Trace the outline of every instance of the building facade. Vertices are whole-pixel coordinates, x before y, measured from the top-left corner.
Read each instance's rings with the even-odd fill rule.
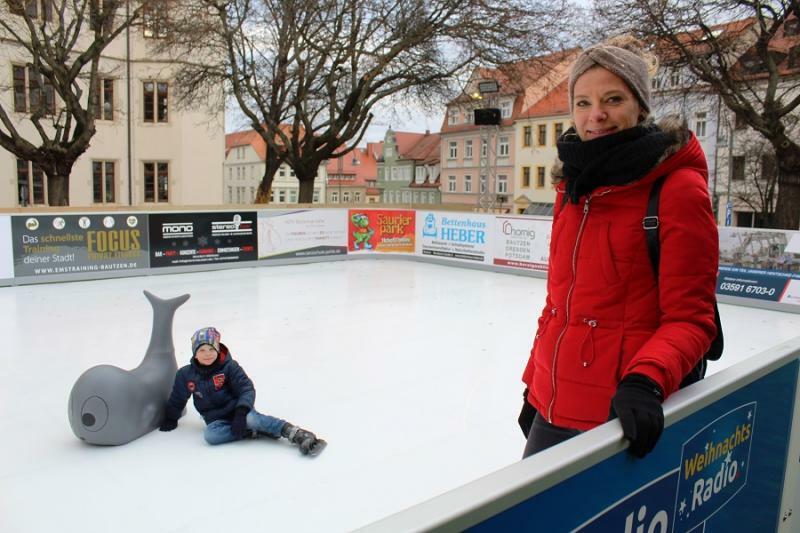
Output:
[[[381,202],[386,204],[427,205],[441,203],[440,186],[440,134],[423,133],[396,132],[389,128],[384,137],[382,158],[378,161],[378,173],[377,186],[381,191]]]
[[[222,167],[224,155],[224,112],[222,108],[209,108],[208,102],[199,102],[191,109],[178,108],[173,64],[155,56],[151,47],[160,37],[151,25],[144,24],[129,29],[130,46],[126,47],[126,33],[121,34],[105,51],[100,61],[97,97],[100,105],[96,111],[96,131],[89,148],[72,167],[69,183],[69,197],[71,206],[167,206],[220,204],[223,198]],[[31,57],[18,43],[2,39],[0,47],[3,64],[0,68],[0,86],[12,88],[0,93],[0,99],[15,129],[36,146],[40,141],[29,114],[40,94],[36,77],[29,66]],[[9,208],[48,205],[47,176],[37,166],[0,148],[0,207]],[[53,131],[63,126],[62,102],[51,91],[46,97],[51,109]],[[89,99],[87,82],[82,95],[84,106]]]

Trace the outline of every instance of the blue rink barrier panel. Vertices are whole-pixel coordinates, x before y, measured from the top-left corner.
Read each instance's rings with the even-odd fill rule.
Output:
[[[362,532],[453,531],[494,532],[498,531],[630,533],[800,532],[797,514],[800,509],[800,401],[798,397],[798,375],[800,371],[800,336],[726,369],[674,394],[665,403],[666,428],[654,451],[642,460],[630,455],[617,419],[470,483],[363,528]]]
[[[798,360],[794,361],[723,398],[666,429],[654,452],[643,462],[633,458],[624,450],[545,491],[472,527],[470,531],[544,531],[685,533],[704,524],[706,531],[777,531],[798,372]]]

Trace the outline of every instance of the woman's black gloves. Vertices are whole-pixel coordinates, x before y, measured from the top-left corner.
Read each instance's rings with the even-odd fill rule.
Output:
[[[231,422],[231,426],[230,427],[232,435],[237,439],[243,438],[246,430],[246,417],[249,411],[249,407],[241,406],[236,407],[234,416]]]
[[[528,392],[528,388],[526,388],[523,393],[523,405],[518,420],[519,425],[526,439],[528,438],[537,410],[527,401]]]
[[[659,385],[646,376],[638,374],[628,374],[619,384],[611,402],[612,415],[616,414],[622,426],[624,435],[630,442],[630,451],[636,456],[641,458],[647,455],[655,446],[663,430],[664,424],[663,409],[661,403],[663,399],[663,393]]]

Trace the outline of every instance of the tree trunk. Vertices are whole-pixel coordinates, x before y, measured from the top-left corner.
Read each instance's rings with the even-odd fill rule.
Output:
[[[773,227],[780,229],[800,230],[800,146],[785,140],[782,144],[775,147],[778,164],[778,187],[776,204],[773,218],[774,222]]]
[[[69,206],[69,174],[47,174],[48,205],[53,206]]]
[[[313,203],[314,185],[316,176],[315,172],[310,178],[302,179],[298,176],[299,186],[299,203],[305,203],[309,204]]]
[[[265,166],[265,171],[259,186],[254,203],[259,204],[270,204],[270,192],[275,173],[276,173],[281,163],[280,161],[270,161],[270,158],[267,158]]]

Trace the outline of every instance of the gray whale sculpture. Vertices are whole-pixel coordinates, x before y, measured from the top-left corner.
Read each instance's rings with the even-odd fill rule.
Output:
[[[125,444],[151,431],[160,425],[177,369],[172,333],[173,320],[176,309],[190,298],[189,294],[170,299],[161,299],[148,292],[143,291],[153,308],[153,321],[150,342],[143,360],[139,366],[129,371],[110,365],[99,365],[88,369],[78,378],[70,393],[68,411],[71,428],[78,438],[90,444],[99,445],[120,445]]]

